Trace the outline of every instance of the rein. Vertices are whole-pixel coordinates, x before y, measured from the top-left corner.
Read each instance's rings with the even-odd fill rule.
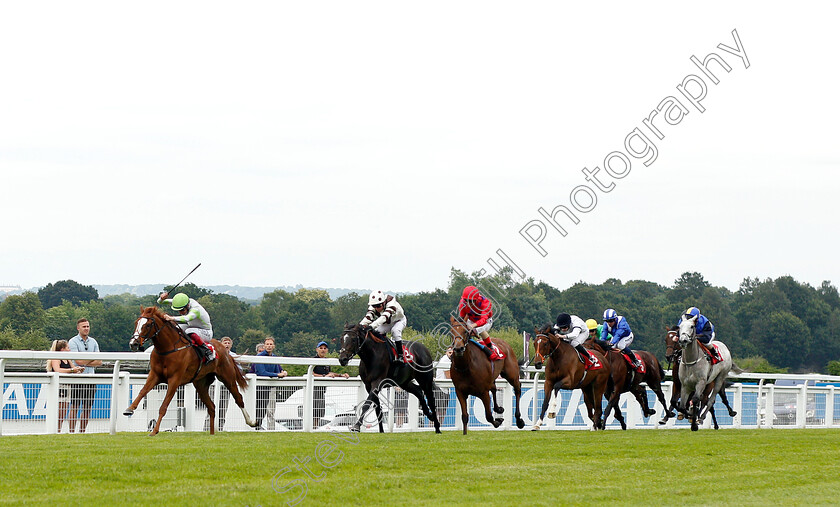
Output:
[[[160,352],[156,347],[155,350],[160,356],[165,356],[191,347],[191,344],[183,334],[183,331],[177,326],[173,325],[178,333],[179,341],[186,341],[186,345],[178,348],[174,348],[171,350],[164,352]],[[151,335],[147,337],[142,335],[137,335],[140,339],[140,347],[148,339],[153,341],[159,334],[163,330],[163,326],[158,326],[157,322],[153,315],[149,317],[156,331]]]
[[[550,346],[552,347],[548,353],[543,357],[544,362],[545,361],[554,354],[559,347],[553,344],[547,334],[539,333],[536,336],[537,340],[535,341],[536,347],[536,354],[540,356],[539,351],[538,343],[540,338],[546,338]]]

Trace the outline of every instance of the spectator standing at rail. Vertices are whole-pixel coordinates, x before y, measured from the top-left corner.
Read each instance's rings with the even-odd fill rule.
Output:
[[[262,428],[261,422],[266,415],[269,403],[276,399],[276,394],[275,387],[257,385],[256,392],[257,401],[256,411],[257,431]],[[279,379],[287,376],[287,372],[278,364],[255,363],[255,372],[258,377],[265,377],[273,379]],[[268,337],[264,341],[265,350],[256,355],[260,357],[274,357],[275,342],[274,338]],[[269,429],[273,429],[273,419],[274,407],[272,406],[270,411],[271,419],[268,424]]]
[[[65,374],[72,373],[81,373],[85,368],[77,366],[70,359],[53,359],[46,362],[46,372],[53,372]],[[60,433],[65,418],[67,414],[69,402],[69,387],[65,384],[60,384],[59,391],[58,433]],[[67,340],[53,340],[50,350],[52,352],[69,352],[70,350]]]
[[[227,411],[230,394],[229,390],[225,386],[220,384],[220,391],[218,409],[219,419],[219,430],[223,432],[225,421],[226,411]],[[231,357],[235,359],[239,355],[232,351],[233,340],[228,336],[224,336],[221,340],[222,344],[228,352]]]
[[[313,397],[314,419],[314,427],[319,427],[321,424],[321,419],[325,413],[325,396],[326,386],[314,386]],[[333,378],[337,377],[350,378],[348,373],[338,374],[331,371],[331,366],[327,365],[316,365],[313,369],[313,377],[322,377]],[[315,358],[325,359],[328,353],[328,345],[326,341],[319,341],[316,346],[316,353]]]
[[[70,433],[74,432],[77,415],[80,410],[79,423],[79,432],[84,433],[87,427],[95,396],[96,384],[77,384],[70,387],[70,400],[69,429]],[[96,340],[90,336],[90,322],[85,318],[80,318],[77,322],[77,328],[78,334],[69,340],[69,347],[71,352],[101,352]],[[84,367],[83,374],[94,374],[96,366],[102,366],[101,360],[76,360],[77,365]]]

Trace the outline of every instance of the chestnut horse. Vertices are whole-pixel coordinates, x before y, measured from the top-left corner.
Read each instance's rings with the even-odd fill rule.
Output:
[[[242,411],[247,424],[252,427],[257,426],[245,409],[240,389],[246,389],[247,380],[226,349],[218,340],[212,340],[217,356],[215,360],[203,365],[190,340],[176,324],[166,321],[162,312],[157,307],[141,308],[141,315],[136,322],[135,332],[129,343],[132,350],[139,350],[146,340],[151,340],[155,346],[150,358],[150,371],[145,384],[130,406],[124,411],[124,415],[131,416],[147,393],[160,383],[166,382],[169,387],[161,404],[156,424],[150,435],[155,435],[159,432],[161,423],[171,401],[180,386],[192,382],[202,402],[207,406],[210,424],[210,433],[215,434],[215,406],[208,392],[209,387],[216,377],[225,385]]]
[[[640,350],[634,350],[644,364],[645,374],[640,374],[631,368],[621,351],[613,349],[606,351],[594,340],[590,339],[585,343],[593,349],[604,354],[610,367],[612,384],[608,394],[609,400],[604,415],[604,425],[609,412],[614,409],[617,413],[620,395],[626,392],[631,392],[642,408],[642,414],[646,418],[657,413],[649,405],[645,388],[641,384],[642,380],[651,388],[668,416],[672,418],[675,414],[669,410],[662,391],[661,384],[665,374],[657,358],[651,353]],[[623,421],[619,419],[623,430],[627,428]]]
[[[354,355],[358,354],[360,358],[359,374],[362,379],[369,394],[361,408],[357,422],[349,430],[359,432],[364,419],[372,404],[377,416],[380,434],[384,432],[379,393],[384,388],[396,385],[418,398],[423,413],[433,422],[436,433],[441,433],[434,396],[434,373],[431,353],[426,346],[421,343],[408,340],[403,341],[403,346],[414,358],[414,362],[407,364],[392,363],[390,347],[385,338],[368,327],[357,324],[350,324],[345,326],[339,358],[339,363],[345,367]]]
[[[551,324],[541,329],[535,328],[535,368],[541,369],[544,361],[546,369],[544,387],[544,399],[540,415],[532,430],[539,430],[552,398],[560,389],[571,390],[580,388],[583,393],[585,405],[594,430],[605,429],[602,420],[602,399],[610,377],[610,368],[603,355],[596,351],[591,352],[604,367],[587,371],[577,352],[570,344],[553,333]],[[620,411],[617,417],[621,417]]]
[[[501,339],[493,342],[505,355],[504,360],[490,361],[486,355],[470,337],[475,332],[467,329],[466,322],[452,315],[450,322],[450,329],[453,339],[453,355],[451,360],[450,373],[460,405],[463,428],[463,434],[467,434],[469,415],[467,404],[467,396],[474,395],[484,403],[486,421],[496,427],[502,425],[503,419],[494,417],[491,411],[490,396],[492,392],[493,412],[501,415],[505,410],[497,404],[495,381],[500,375],[513,386],[516,401],[515,412],[516,425],[520,430],[525,426],[520,410],[521,388],[519,376],[520,370],[516,357],[510,345]]]

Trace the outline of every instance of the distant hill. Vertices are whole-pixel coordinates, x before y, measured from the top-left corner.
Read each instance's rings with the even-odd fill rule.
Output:
[[[264,294],[280,289],[289,292],[295,292],[305,287],[300,284],[296,286],[254,287],[232,285],[219,285],[201,286],[216,293],[232,295],[243,300],[249,300],[256,301],[261,299]],[[92,285],[98,292],[100,297],[128,293],[139,296],[150,295],[157,295],[166,284],[129,285],[124,284],[106,285]],[[323,288],[313,288],[326,291],[333,300],[352,292],[363,294],[369,293],[369,289]]]

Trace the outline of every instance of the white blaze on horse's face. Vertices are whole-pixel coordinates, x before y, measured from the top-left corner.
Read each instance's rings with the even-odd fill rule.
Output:
[[[140,318],[137,323],[135,331],[131,340],[130,341],[130,345],[137,343],[139,339],[141,331],[144,325],[148,322],[148,318]]]

